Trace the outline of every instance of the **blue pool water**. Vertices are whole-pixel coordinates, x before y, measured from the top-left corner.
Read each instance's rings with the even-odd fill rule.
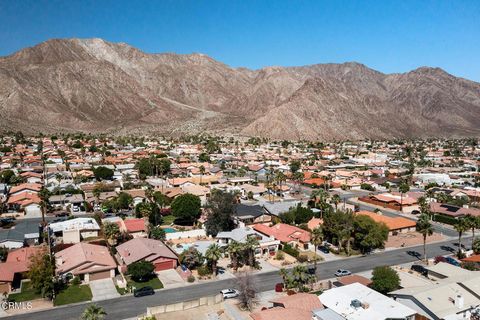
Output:
[[[167,227],[169,228],[164,228],[164,231],[167,233],[172,233],[177,232],[177,230],[173,228]]]

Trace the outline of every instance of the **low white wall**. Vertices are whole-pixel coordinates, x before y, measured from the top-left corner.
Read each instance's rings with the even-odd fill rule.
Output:
[[[196,230],[184,231],[180,232],[166,233],[166,240],[172,240],[189,238],[206,237],[206,233],[204,229],[194,229]]]
[[[150,316],[157,314],[167,313],[170,312],[186,310],[206,305],[214,305],[219,303],[223,301],[223,297],[222,294],[216,294],[218,295],[204,297],[197,299],[165,305],[158,306],[152,307],[147,307],[147,315]]]

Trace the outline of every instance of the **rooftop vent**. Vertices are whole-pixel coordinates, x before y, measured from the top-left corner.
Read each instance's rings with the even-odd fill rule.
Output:
[[[351,303],[350,306],[356,309],[362,307],[362,304],[360,300],[356,299],[352,300],[351,299]]]

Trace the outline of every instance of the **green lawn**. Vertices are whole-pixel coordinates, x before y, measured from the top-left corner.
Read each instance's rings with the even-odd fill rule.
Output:
[[[168,215],[163,217],[163,225],[170,225],[175,221],[176,217],[172,215]]]
[[[163,288],[163,285],[160,280],[156,277],[155,277],[150,280],[145,282],[137,282],[130,279],[128,280],[128,284],[137,289],[139,289],[143,287],[148,286],[152,287],[154,289],[159,289]]]
[[[92,298],[92,293],[89,285],[71,285],[58,293],[54,301],[54,305],[56,306],[74,303],[91,300]]]
[[[28,301],[37,299],[41,298],[41,294],[36,293],[32,286],[30,281],[26,282],[22,282],[21,292],[19,293],[14,293],[9,295],[8,299],[13,302],[17,302]]]

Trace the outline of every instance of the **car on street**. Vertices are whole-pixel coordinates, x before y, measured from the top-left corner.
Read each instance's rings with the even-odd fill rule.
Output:
[[[426,277],[427,275],[428,277],[428,268],[427,270],[424,266],[420,265],[415,265],[415,264],[411,266],[411,270],[415,271]]]
[[[351,275],[351,272],[349,270],[339,269],[335,272],[335,276],[338,277],[346,276]]]
[[[455,259],[451,257],[446,257],[446,262],[452,265],[460,267],[461,266],[460,262]]]
[[[146,286],[139,289],[135,289],[134,292],[134,297],[140,297],[144,296],[151,295],[155,294],[155,292],[153,288],[149,286]]]
[[[239,294],[238,290],[229,288],[227,289],[221,290],[220,293],[222,294],[224,299],[234,298],[239,296]]]

